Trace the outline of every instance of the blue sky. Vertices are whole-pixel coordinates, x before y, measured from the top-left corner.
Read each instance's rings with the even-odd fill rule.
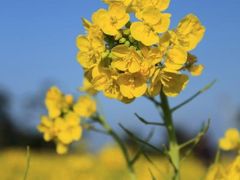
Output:
[[[77,88],[80,86],[82,78],[82,70],[75,57],[77,52],[75,45],[75,39],[77,35],[84,32],[81,23],[81,17],[90,18],[92,13],[105,5],[99,0],[93,0],[89,1],[79,0],[64,1],[54,0],[43,0],[39,1],[27,0],[0,0],[0,87],[11,90],[10,91],[16,100],[31,93],[37,91],[46,80],[52,80],[66,92],[77,93]],[[192,78],[187,88],[179,97],[171,99],[171,105],[177,104],[201,88],[214,79],[218,80],[217,84],[209,91],[201,96],[191,104],[180,110],[175,115],[175,119],[177,124],[182,127],[188,127],[190,132],[197,130],[203,121],[211,117],[212,121],[211,134],[214,138],[221,136],[224,130],[228,127],[236,126],[233,121],[238,105],[240,107],[240,73],[239,69],[240,63],[239,55],[240,51],[240,37],[239,33],[240,25],[240,0],[219,1],[213,0],[194,0],[190,1],[182,0],[172,0],[170,7],[167,12],[172,13],[172,27],[176,26],[179,20],[187,14],[192,13],[196,14],[200,19],[207,29],[205,37],[193,53],[197,55],[200,62],[204,64],[206,68],[202,76],[196,78]],[[157,120],[157,113],[151,104],[144,99],[140,99],[129,105],[125,105],[114,100],[110,100],[100,95],[101,107],[104,113],[111,122],[117,128],[117,122],[123,122],[128,124],[131,128],[142,127],[133,115],[134,112],[138,112],[147,119]],[[15,101],[16,105],[19,103]]]

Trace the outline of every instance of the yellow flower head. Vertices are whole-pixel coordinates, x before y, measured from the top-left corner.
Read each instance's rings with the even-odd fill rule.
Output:
[[[94,13],[92,17],[93,23],[99,26],[105,34],[113,36],[115,36],[119,34],[119,29],[121,29],[129,20],[130,19],[129,14],[126,13],[126,9],[124,5],[121,3],[111,3],[109,7],[108,11],[104,9],[100,9],[96,12]]]
[[[105,51],[105,46],[103,41],[97,38],[90,39],[84,36],[79,36],[77,39],[77,46],[79,49],[80,50],[77,56],[78,62],[85,68],[90,68],[94,66],[100,62],[101,60],[102,53]]]
[[[131,99],[142,96],[146,92],[147,88],[147,87],[146,81],[144,77],[141,73],[137,73],[129,74],[131,73],[126,73],[121,75],[120,75],[118,79],[118,83],[120,87],[120,91],[123,96],[129,99]]]
[[[86,37],[80,35],[77,41],[78,47],[80,51],[78,55],[78,60],[84,69],[85,82],[84,89],[88,92],[94,93],[100,90],[106,97],[113,98],[126,103],[132,102],[136,98],[146,94],[146,90],[149,95],[153,96],[157,95],[162,91],[168,96],[177,96],[185,87],[189,80],[188,76],[182,73],[187,70],[193,76],[200,76],[204,68],[203,64],[198,64],[195,57],[188,52],[196,47],[201,40],[205,32],[205,29],[196,16],[192,14],[187,15],[178,25],[175,29],[169,30],[171,14],[162,12],[169,8],[170,0],[102,0],[108,5],[108,9],[98,9],[92,16],[92,23],[83,18],[83,24],[87,32]],[[134,22],[131,21],[129,13],[133,13],[138,20]]]
[[[141,68],[140,70],[141,74],[148,78],[151,77],[156,69],[156,65],[160,63],[162,61],[163,57],[163,55],[159,49],[160,48],[155,47],[151,48],[144,46],[142,46],[141,49],[141,53],[143,57],[142,63],[141,64]]]
[[[127,69],[130,73],[134,73],[140,71],[141,65],[141,57],[136,51],[134,47],[130,47],[130,48],[124,45],[119,45],[115,47],[112,50],[113,59],[112,66],[117,69],[121,71],[127,71]]]
[[[150,86],[148,90],[148,92],[151,96],[155,96],[159,94],[161,90],[168,96],[172,96],[173,97],[178,95],[186,86],[189,80],[188,76],[183,74],[173,73],[175,72],[171,72],[165,71],[164,69],[162,70],[157,70],[152,77]]]
[[[143,43],[144,45],[149,46],[156,44],[159,42],[159,33],[162,33],[167,31],[170,24],[170,19],[171,15],[166,13],[164,14],[159,12],[159,10],[155,8],[151,7],[148,8],[143,10],[142,12],[141,19],[143,21],[139,22],[133,22],[130,28],[133,38]]]
[[[202,39],[205,33],[205,27],[201,24],[199,20],[195,15],[191,14],[190,14],[181,20],[181,21],[175,31],[175,33],[172,33],[173,38],[173,40],[175,35],[175,41],[176,39],[175,43],[176,43],[183,47],[186,51],[190,51],[194,49]]]
[[[80,119],[78,115],[76,113],[70,112],[67,114],[62,118],[56,118],[54,122],[54,125],[56,129],[56,132],[57,140],[64,144],[70,144],[71,142],[79,140],[81,138],[82,130],[79,123],[80,123]]]
[[[53,86],[48,91],[46,95],[45,103],[49,113],[49,116],[52,118],[59,117],[62,112],[66,112],[68,111],[70,106],[72,105],[73,101],[73,97],[70,95],[66,95],[62,94],[62,93],[57,87]]]
[[[39,132],[43,133],[43,137],[45,141],[49,141],[53,139],[55,135],[54,124],[53,120],[50,117],[46,116],[42,116],[41,118],[41,122],[38,126],[37,129],[38,127]]]
[[[223,150],[227,151],[232,150],[239,150],[240,148],[240,135],[238,130],[234,128],[232,128],[228,129],[225,133],[225,136],[219,140],[219,147]]]
[[[74,109],[74,113],[75,111],[79,116],[87,118],[94,114],[96,111],[96,102],[89,96],[81,96],[75,104],[73,108]]]
[[[42,116],[41,121],[41,122],[38,127],[38,129],[42,134],[43,132],[44,140],[47,141],[53,140],[56,142],[57,146],[57,153],[62,154],[66,153],[68,148],[67,146],[74,141],[76,141],[80,139],[82,134],[82,129],[80,126],[80,119],[78,115],[73,112],[69,112],[62,117],[58,117],[54,119],[46,116]]]

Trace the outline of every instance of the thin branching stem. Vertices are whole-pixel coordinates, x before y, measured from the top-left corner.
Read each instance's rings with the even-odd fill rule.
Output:
[[[216,80],[213,81],[197,92],[189,98],[178,105],[172,108],[171,111],[172,113],[179,109],[193,100],[201,94],[203,93],[212,87],[216,82]]]
[[[142,144],[147,146],[158,152],[162,153],[162,151],[158,148],[151,144],[139,138],[126,128],[121,124],[119,122],[119,125],[132,139],[138,142],[142,143]]]
[[[134,114],[138,119],[138,120],[147,125],[151,125],[160,126],[165,126],[165,123],[153,122],[147,121],[136,113]]]

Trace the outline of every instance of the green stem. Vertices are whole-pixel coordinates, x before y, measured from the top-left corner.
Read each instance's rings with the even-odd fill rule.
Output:
[[[180,164],[180,149],[177,141],[175,129],[173,122],[172,113],[169,104],[168,99],[164,93],[162,91],[160,94],[161,102],[161,106],[163,113],[163,117],[166,127],[168,135],[169,141],[169,150],[168,152],[170,160],[174,168],[175,172],[173,179],[175,180],[179,180],[180,178],[180,174],[179,170]]]
[[[118,135],[111,127],[103,117],[99,117],[98,119],[102,125],[103,127],[113,139],[114,139],[121,149],[123,154],[129,171],[131,176],[131,179],[134,180],[136,179],[133,166],[130,159],[127,148],[126,147],[123,143],[119,136]]]

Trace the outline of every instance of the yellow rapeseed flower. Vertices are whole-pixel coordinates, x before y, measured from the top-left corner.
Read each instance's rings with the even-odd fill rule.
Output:
[[[135,39],[143,43],[144,45],[149,46],[156,44],[159,42],[159,33],[163,33],[167,31],[170,24],[170,19],[171,15],[166,13],[162,14],[164,13],[159,12],[159,10],[153,7],[151,7],[144,9],[142,12],[141,18],[141,22],[133,22],[130,28],[131,34],[133,37]]]
[[[132,73],[123,73],[125,74],[121,74],[118,79],[118,83],[120,87],[120,91],[123,96],[129,99],[131,99],[142,96],[146,92],[147,88],[146,80],[144,76],[140,73],[136,73],[130,74]]]
[[[84,36],[78,36],[77,41],[77,46],[79,49],[80,50],[78,54],[77,55],[78,62],[85,68],[90,68],[94,66],[100,62],[102,55],[102,54],[105,50],[105,46],[103,41],[101,39],[97,38],[92,38],[90,39]]]
[[[227,151],[232,150],[239,150],[240,148],[240,135],[238,130],[234,128],[232,128],[228,129],[225,133],[225,136],[219,140],[219,147],[223,150]]]
[[[163,68],[162,70],[158,69],[154,74],[151,80],[151,83],[149,89],[148,87],[148,91],[149,95],[154,96],[158,95],[159,94],[161,90],[168,96],[177,96],[186,86],[189,80],[188,76],[183,74],[176,73],[165,71]]]
[[[42,116],[41,118],[41,122],[38,126],[37,129],[38,127],[39,132],[43,133],[43,137],[45,141],[49,141],[53,139],[55,135],[54,122],[50,117],[46,116]]]
[[[134,73],[140,71],[141,65],[141,57],[137,52],[134,47],[128,47],[124,45],[119,45],[115,47],[114,47],[111,52],[113,56],[113,59],[112,66],[117,69],[121,71],[127,71],[127,69],[130,73]]]
[[[96,104],[95,100],[94,100],[89,96],[85,95],[87,96],[80,96],[80,97],[76,103],[75,103],[73,108],[76,113],[81,117],[87,118],[94,114],[96,111]]]
[[[115,36],[119,34],[119,29],[121,29],[129,20],[130,19],[129,14],[126,13],[126,9],[124,5],[121,3],[111,3],[109,6],[109,7],[108,11],[104,9],[100,9],[96,12],[94,13],[92,17],[93,23],[99,26],[105,34],[113,36]]]
[[[42,134],[43,132],[44,140],[48,141],[53,140],[54,140],[57,145],[57,151],[59,154],[63,154],[67,152],[67,146],[74,141],[76,141],[80,139],[82,134],[82,129],[80,126],[80,119],[78,115],[73,112],[69,112],[62,117],[58,117],[54,119],[46,116],[42,116],[41,121],[41,122],[38,127],[38,129]]]
[[[188,15],[182,19],[175,30],[171,32],[172,39],[174,42],[175,43],[183,47],[186,51],[190,51],[194,49],[202,39],[205,33],[205,27],[204,27],[196,16],[192,14],[190,14]]]
[[[67,112],[69,108],[69,106],[71,106],[73,102],[73,97],[70,95],[66,95],[62,94],[62,93],[57,87],[53,86],[48,91],[46,95],[45,103],[49,113],[49,116],[52,118],[58,117],[62,112]]]
[[[143,75],[147,78],[151,77],[156,69],[156,65],[160,63],[162,61],[163,55],[159,49],[159,48],[156,47],[150,48],[146,46],[142,46],[141,49],[141,53],[143,57],[143,59],[141,63],[141,67],[140,71],[142,75]]]

